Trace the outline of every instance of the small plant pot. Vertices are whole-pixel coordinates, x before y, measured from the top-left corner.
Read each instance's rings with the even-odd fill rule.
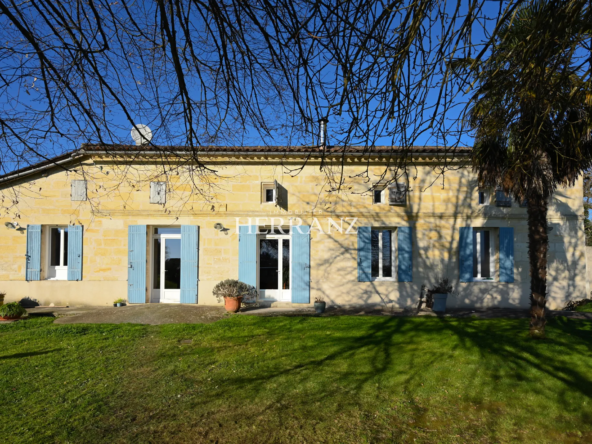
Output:
[[[117,308],[118,307],[122,307],[123,305],[123,303],[116,303]]]
[[[233,313],[237,313],[240,309],[241,304],[243,297],[241,296],[237,298],[232,298],[226,297],[224,298],[225,302],[225,308],[227,312]]]
[[[433,303],[432,310],[437,313],[445,313],[446,309],[446,303],[448,294],[441,294],[435,293],[437,294],[433,294]]]
[[[316,302],[315,301],[314,306],[316,313],[321,314],[325,312],[326,306],[326,302],[322,301],[324,302]]]
[[[17,316],[8,316],[4,317],[0,316],[0,321],[6,321],[17,320],[21,318],[23,316],[19,315]]]

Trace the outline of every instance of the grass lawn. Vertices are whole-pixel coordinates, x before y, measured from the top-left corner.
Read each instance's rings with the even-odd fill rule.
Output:
[[[274,317],[234,316],[210,325],[53,325],[50,318],[38,318],[0,326],[0,435],[2,442],[141,442],[298,443],[443,442],[592,442],[592,322],[559,318],[548,322],[548,339],[538,341],[527,338],[528,320],[370,317]]]
[[[580,312],[592,312],[592,303],[589,302],[585,304],[577,307],[576,306],[575,311]]]

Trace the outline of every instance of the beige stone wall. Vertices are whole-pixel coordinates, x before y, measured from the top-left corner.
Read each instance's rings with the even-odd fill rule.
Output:
[[[313,230],[311,245],[311,299],[320,296],[335,304],[386,304],[403,307],[417,304],[422,284],[432,285],[439,277],[449,277],[456,289],[449,299],[449,306],[485,306],[528,307],[529,272],[528,268],[526,210],[515,204],[510,208],[478,205],[476,176],[468,169],[449,170],[443,175],[429,159],[419,159],[409,173],[410,192],[407,206],[373,205],[369,187],[378,181],[385,170],[384,162],[348,158],[342,171],[337,160],[320,171],[320,163],[312,158],[305,166],[298,160],[243,157],[203,159],[215,173],[201,174],[182,165],[174,166],[165,177],[158,163],[140,159],[132,164],[100,158],[88,159],[69,172],[57,169],[0,187],[4,199],[0,208],[0,290],[7,291],[7,301],[31,296],[44,304],[105,305],[120,297],[127,297],[127,230],[129,225],[145,224],[150,227],[187,224],[200,225],[199,304],[216,304],[210,291],[219,280],[238,277],[238,236],[235,229],[237,224],[258,223],[268,225],[272,218],[300,218],[304,224],[312,224],[315,217],[325,233]],[[586,276],[581,180],[573,187],[559,190],[554,196],[550,208],[549,306],[556,309],[566,301],[586,296]],[[357,218],[356,226],[413,226],[413,283],[357,281],[357,238],[355,234],[326,233],[330,219]],[[66,225],[72,223],[84,225],[83,282],[48,281],[25,282],[26,232],[5,229],[3,223],[14,220],[21,224]],[[495,282],[458,283],[458,231],[461,226],[515,228],[515,283]],[[261,183],[276,180],[288,190],[288,211],[261,202]],[[152,179],[168,181],[167,205],[149,204],[149,183]],[[71,202],[69,185],[73,179],[87,179],[89,201]],[[221,223],[230,230],[221,232],[214,229],[214,223]],[[343,180],[341,192],[334,189]]]
[[[592,246],[585,246],[586,268],[586,290],[587,298],[592,298],[592,293],[591,295],[592,287]]]

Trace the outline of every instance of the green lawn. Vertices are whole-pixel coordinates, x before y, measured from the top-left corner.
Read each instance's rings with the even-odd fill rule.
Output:
[[[575,311],[580,312],[592,312],[592,303],[589,302],[585,304],[577,307],[576,306]]]
[[[538,341],[527,338],[527,320],[369,317],[268,317],[234,316],[210,325],[53,325],[50,318],[38,318],[0,326],[0,435],[2,442],[156,442],[283,443],[324,442],[347,443],[394,442],[592,442],[592,322],[562,319],[548,322],[548,339]]]

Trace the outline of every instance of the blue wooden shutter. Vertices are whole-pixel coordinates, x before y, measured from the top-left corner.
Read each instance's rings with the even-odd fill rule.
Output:
[[[510,283],[514,282],[514,229],[511,227],[503,227],[499,229],[499,256],[500,260],[499,265],[499,278],[500,282],[506,282]]]
[[[474,258],[473,231],[473,227],[460,227],[459,232],[459,264],[460,282],[473,282],[473,264]]]
[[[40,280],[41,262],[41,225],[28,225],[27,228],[26,277],[26,281],[36,281]]]
[[[372,281],[371,272],[371,227],[358,227],[357,235],[358,255],[358,282],[368,282]]]
[[[303,226],[293,226],[291,234],[292,250],[292,303],[310,303],[310,226],[301,225]]]
[[[413,263],[412,258],[413,256],[412,227],[397,227],[398,243],[397,247],[398,255],[398,282],[413,282]]]
[[[146,255],[147,243],[146,236],[147,232],[146,225],[129,225],[128,231],[128,303],[145,303],[146,299]]]
[[[239,281],[255,287],[257,286],[257,236],[258,226],[239,226]]]
[[[68,281],[82,281],[82,264],[83,242],[83,226],[79,225],[70,225],[68,228]]]
[[[196,304],[198,291],[198,267],[199,257],[198,253],[199,243],[199,227],[190,225],[181,225],[181,281],[180,302],[188,304]]]

